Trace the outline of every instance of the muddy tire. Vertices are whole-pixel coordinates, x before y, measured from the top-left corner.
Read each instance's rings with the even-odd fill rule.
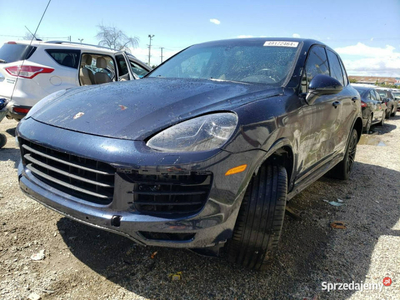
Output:
[[[390,114],[392,113],[388,110],[386,110],[385,118],[388,119],[390,119]]]
[[[392,117],[396,116],[397,110],[396,108],[391,114]]]
[[[366,125],[363,129],[363,133],[368,134],[369,134],[370,129],[372,121],[372,116],[369,116],[368,120],[367,121]]]
[[[385,122],[385,112],[383,112],[383,115],[380,123],[378,124],[381,126],[383,126]]]
[[[264,165],[259,170],[258,174],[253,177],[246,191],[235,226],[232,239],[227,242],[226,249],[229,260],[250,269],[257,270],[265,270],[266,262],[272,255],[278,244],[280,237],[284,219],[287,194],[287,173],[285,168],[281,166]]]
[[[6,145],[7,141],[7,139],[5,135],[4,134],[0,134],[0,149]]]
[[[355,159],[357,143],[358,143],[358,135],[357,130],[353,129],[350,135],[346,149],[345,155],[342,161],[338,164],[330,171],[328,175],[331,177],[343,180],[347,180],[349,178],[353,164]]]

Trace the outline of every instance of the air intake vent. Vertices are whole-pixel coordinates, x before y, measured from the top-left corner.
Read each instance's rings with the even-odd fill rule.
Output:
[[[112,166],[101,162],[72,155],[38,145],[23,139],[20,140],[23,161],[25,166],[36,177],[40,180],[56,189],[73,196],[93,203],[106,205],[111,203],[113,198],[115,170]]]
[[[129,175],[129,180],[134,183],[134,188],[133,192],[134,198],[134,206],[136,210],[147,215],[170,216],[178,215],[180,216],[198,213],[204,206],[207,200],[211,188],[212,178],[212,174],[204,175],[200,175],[193,173],[190,175],[141,175],[139,174]]]

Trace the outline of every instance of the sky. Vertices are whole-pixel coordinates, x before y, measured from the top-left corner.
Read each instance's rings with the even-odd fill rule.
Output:
[[[400,77],[400,0],[363,1],[335,0],[326,1],[316,0],[290,1],[282,0],[278,1],[254,0],[250,1],[224,0],[179,1],[175,0],[164,1],[160,0],[146,1],[118,1],[52,0],[37,33],[44,40],[66,40],[69,35],[74,43],[83,38],[83,43],[97,44],[96,35],[98,31],[97,25],[113,26],[123,31],[126,35],[139,38],[139,46],[131,51],[136,56],[143,61],[148,62],[149,34],[153,35],[151,54],[151,65],[159,65],[161,58],[161,47],[164,47],[164,60],[188,46],[198,43],[221,39],[255,37],[296,37],[316,39],[326,44],[337,51],[343,60],[349,75],[360,75]],[[8,41],[21,39],[26,33],[25,25],[32,31],[35,30],[49,0],[0,0],[0,45]]]

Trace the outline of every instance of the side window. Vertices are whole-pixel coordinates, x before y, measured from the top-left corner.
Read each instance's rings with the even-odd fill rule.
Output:
[[[329,61],[331,77],[335,78],[336,79],[343,85],[344,85],[344,81],[342,71],[341,66],[339,62],[338,58],[336,54],[329,50],[327,50],[328,57]]]
[[[369,95],[370,93],[370,99],[374,100],[378,100],[376,96],[374,91],[372,90],[371,89]]]
[[[45,51],[51,56],[53,60],[54,60],[59,64],[63,66],[77,69],[79,64],[80,51],[78,50],[57,49],[46,49]]]
[[[148,72],[147,70],[142,67],[138,64],[131,60],[130,61],[131,71],[136,74],[139,78],[143,78]]]
[[[106,55],[88,53],[82,54],[82,60],[79,72],[79,77],[81,85],[86,85],[99,84],[111,82],[115,81],[116,75],[116,69],[114,61],[110,56]]]
[[[342,71],[344,80],[344,84],[342,85],[347,86],[349,82],[348,79],[347,74],[345,70],[344,66],[341,60],[339,60],[339,62],[341,66]]]
[[[117,66],[118,68],[119,76],[124,76],[128,74],[128,67],[126,63],[125,59],[123,55],[116,55]]]
[[[329,72],[328,61],[324,48],[320,46],[313,46],[311,49],[306,62],[305,69],[305,78],[302,79],[302,92],[305,93],[307,92],[309,83],[316,75],[321,74],[329,76]]]
[[[375,89],[374,92],[378,101],[382,101],[381,97],[377,91]]]

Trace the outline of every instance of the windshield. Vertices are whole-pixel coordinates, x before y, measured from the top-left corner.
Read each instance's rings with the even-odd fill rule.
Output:
[[[28,59],[32,54],[36,48],[36,47],[20,44],[11,44],[5,43],[0,49],[0,62],[3,63],[8,63],[20,60]]]
[[[172,58],[159,67],[148,76],[151,77],[182,78],[208,79],[212,79],[256,83],[262,83],[272,85],[282,85],[292,67],[298,47],[296,42],[296,47],[276,46],[264,46],[263,41],[246,45],[201,45],[190,47]]]

